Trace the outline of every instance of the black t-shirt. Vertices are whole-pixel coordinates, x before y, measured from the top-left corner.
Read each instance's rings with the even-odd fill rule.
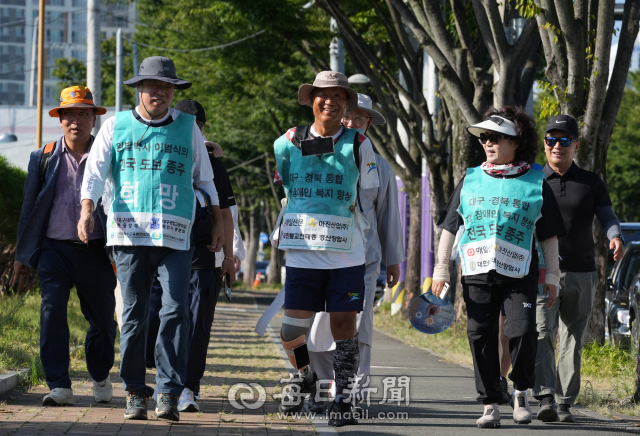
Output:
[[[542,189],[543,203],[541,209],[541,218],[535,223],[535,234],[538,241],[543,241],[551,237],[565,235],[565,229],[559,209],[552,191],[547,182],[543,180]],[[523,278],[514,278],[500,274],[493,270],[487,273],[468,276],[463,276],[462,281],[466,284],[498,284],[530,279],[538,281],[538,257],[533,240],[531,251],[532,255],[528,274]],[[464,176],[456,187],[444,209],[437,223],[438,226],[455,235],[460,227],[464,225],[464,220],[457,210],[460,204],[460,196],[464,183]],[[517,178],[525,174],[525,173],[505,177],[505,179]],[[496,178],[503,178],[499,175],[488,174]]]
[[[199,210],[198,204],[196,210],[196,217],[193,229],[193,236],[195,248],[192,259],[192,269],[215,269],[215,254],[206,247],[211,244],[211,234],[213,229],[213,225],[207,215]],[[226,209],[236,204],[235,198],[226,168],[223,163],[209,152],[209,156],[214,175],[214,182],[219,198],[219,206],[221,210]]]
[[[569,170],[562,176],[556,172],[547,164],[543,170],[547,176],[548,183],[557,201],[567,231],[565,236],[559,239],[560,267],[562,271],[579,272],[589,272],[596,271],[594,252],[595,244],[593,238],[592,225],[596,208],[611,206],[612,204],[604,182],[597,174],[580,168],[574,162]]]

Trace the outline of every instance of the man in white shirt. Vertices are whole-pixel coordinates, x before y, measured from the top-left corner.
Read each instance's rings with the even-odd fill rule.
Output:
[[[303,397],[299,393],[308,392],[318,379],[308,367],[309,360],[306,339],[313,316],[316,312],[329,312],[331,331],[336,343],[334,362],[336,385],[336,399],[331,407],[329,425],[340,426],[358,423],[352,414],[349,389],[357,373],[359,358],[356,313],[363,310],[365,263],[365,244],[363,232],[369,226],[362,215],[362,207],[359,200],[360,190],[380,186],[371,141],[356,130],[345,129],[341,123],[346,111],[357,108],[358,94],[349,87],[346,76],[340,72],[326,71],[318,74],[313,84],[302,84],[298,94],[299,104],[313,107],[314,124],[292,128],[274,143],[278,175],[287,193],[287,207],[282,211],[274,239],[278,239],[278,248],[287,250],[285,294],[285,311],[280,338],[293,366],[299,370],[294,383],[298,385],[283,397],[280,410],[286,414],[302,410]]]
[[[99,132],[89,155],[81,192],[82,210],[78,226],[78,237],[85,242],[94,225],[91,213],[101,195],[108,218],[106,232],[108,246],[112,246],[124,302],[120,373],[127,396],[125,419],[147,419],[147,398],[154,390],[145,384],[145,353],[149,316],[149,297],[155,272],[163,288],[161,322],[156,347],[156,390],[159,394],[156,412],[158,418],[179,421],[177,403],[185,382],[189,331],[189,321],[187,307],[192,254],[191,233],[195,211],[194,186],[207,193],[212,203],[214,227],[210,251],[219,251],[224,243],[223,229],[217,192],[213,182],[213,173],[202,136],[193,116],[170,109],[174,89],[186,89],[192,84],[177,77],[173,60],[158,56],[145,59],[140,66],[139,75],[123,83],[137,89],[141,104],[133,110],[119,113],[105,122]]]

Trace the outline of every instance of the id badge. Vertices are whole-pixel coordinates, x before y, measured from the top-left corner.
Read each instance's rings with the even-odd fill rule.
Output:
[[[335,151],[333,139],[332,137],[318,137],[312,139],[300,141],[301,154],[303,157],[308,156],[320,156],[324,154],[334,153]]]

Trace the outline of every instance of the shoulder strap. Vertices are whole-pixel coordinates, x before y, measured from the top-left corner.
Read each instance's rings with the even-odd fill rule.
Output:
[[[296,147],[300,149],[301,145],[300,144],[302,140],[306,139],[306,138],[309,134],[310,129],[311,125],[304,125],[302,126],[296,126],[296,128],[294,136],[292,142]]]
[[[54,152],[56,147],[57,142],[53,142],[45,145],[43,154],[40,161],[39,176],[40,183],[43,184],[44,180],[48,167],[49,161],[51,156]]]
[[[359,140],[360,134],[358,131],[354,136],[353,153],[357,168],[360,173],[360,155],[359,151],[361,144]],[[360,211],[363,213],[363,208],[361,204],[360,193],[360,178],[358,178],[357,185],[357,200]]]
[[[205,203],[205,208],[210,215],[212,212],[212,207],[210,199],[210,197],[205,191],[200,188],[194,186],[194,190],[199,191],[202,195],[204,199]]]

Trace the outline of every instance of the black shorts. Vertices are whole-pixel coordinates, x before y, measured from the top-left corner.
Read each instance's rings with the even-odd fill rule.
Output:
[[[305,310],[316,312],[347,312],[363,310],[365,286],[364,286],[365,264],[357,266],[335,269],[321,269],[299,268],[286,266],[285,299],[285,309]]]

